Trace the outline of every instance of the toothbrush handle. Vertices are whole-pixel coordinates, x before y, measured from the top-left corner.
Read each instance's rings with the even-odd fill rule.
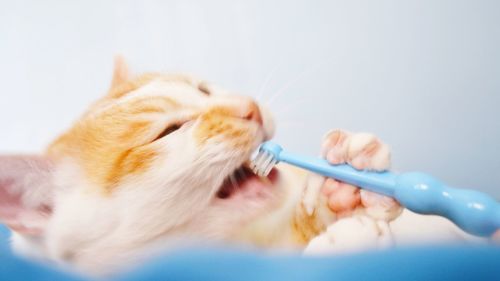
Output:
[[[493,198],[484,193],[472,190],[453,188],[445,185],[436,179],[424,173],[411,172],[398,175],[396,179],[396,187],[394,191],[394,198],[407,208],[417,213],[439,215],[449,219],[466,232],[480,236],[490,236],[500,229],[500,204]]]
[[[280,151],[278,158],[279,161],[291,164],[298,167],[332,178],[357,186],[361,187],[364,189],[388,196],[393,197],[394,193],[397,175],[389,172],[373,172],[357,170],[346,164],[338,165],[332,165],[326,160],[321,158],[304,156],[300,156],[288,153],[285,151]]]
[[[413,172],[409,173],[403,173],[398,175],[388,172],[377,172],[359,171],[348,165],[332,165],[324,159],[300,156],[290,154],[282,150],[279,154],[279,161],[288,163],[328,177],[334,178],[360,187],[367,190],[395,198],[402,205],[412,211],[422,214],[431,214],[445,217],[449,219],[466,232],[481,236],[490,236],[500,228],[500,204],[493,198],[483,193],[473,190],[459,189],[446,186],[441,182],[426,174]]]

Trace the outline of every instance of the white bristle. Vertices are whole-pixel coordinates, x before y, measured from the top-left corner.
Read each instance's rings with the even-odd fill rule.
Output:
[[[259,168],[258,164],[264,157],[264,153],[259,152],[256,156],[252,159],[250,167],[253,171],[257,173],[257,171]]]
[[[271,162],[268,165],[266,169],[263,174],[263,176],[267,176],[269,174],[272,169],[276,164],[277,163],[275,159],[273,158]]]
[[[258,164],[260,160],[263,156],[263,153],[261,153],[259,152],[260,153],[257,153],[254,158],[253,156],[251,163],[250,164],[250,169],[252,169],[255,173],[257,168],[257,162]]]
[[[260,176],[264,176],[263,173],[267,168],[267,166],[271,161],[272,159],[268,153],[265,153],[265,156],[259,165],[258,170],[259,168],[259,174]]]
[[[273,154],[272,154],[265,152],[260,152],[255,158],[252,162],[251,168],[257,175],[262,176],[266,176],[269,174],[271,170],[277,162],[274,158]]]
[[[254,164],[253,169],[256,174],[259,175],[261,170],[261,166],[262,162],[266,159],[266,154],[261,152],[258,157],[257,157],[255,162],[252,164]]]
[[[253,171],[254,173],[258,175],[259,174],[259,170],[260,168],[259,164],[264,157],[264,153],[260,152],[252,159],[250,167]]]

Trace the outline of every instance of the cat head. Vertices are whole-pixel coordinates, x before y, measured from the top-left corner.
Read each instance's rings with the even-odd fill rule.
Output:
[[[253,100],[247,97],[235,95],[189,76],[151,73],[131,77],[123,58],[117,58],[112,84],[108,94],[96,102],[65,132],[52,143],[43,156],[4,156],[0,158],[0,219],[18,233],[20,252],[34,247],[43,255],[47,255],[56,260],[73,263],[86,270],[99,271],[107,270],[139,253],[139,249],[155,243],[183,239],[230,239],[240,227],[266,211],[276,200],[279,190],[273,187],[278,176],[274,172],[266,179],[255,176],[245,165],[252,153],[261,142],[273,135],[273,124],[268,114]]]

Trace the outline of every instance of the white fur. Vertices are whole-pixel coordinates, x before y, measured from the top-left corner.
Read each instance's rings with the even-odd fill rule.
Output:
[[[398,245],[419,245],[441,243],[452,243],[468,241],[468,242],[485,243],[485,239],[472,236],[465,233],[452,223],[442,217],[418,215],[408,210],[404,210],[402,214],[396,219],[389,223],[387,221],[377,219],[368,215],[358,214],[351,217],[341,219],[328,227],[326,231],[312,240],[305,249],[304,254],[309,255],[340,254],[357,252],[369,249],[381,249]]]
[[[367,250],[368,249],[379,249],[392,245],[392,235],[386,222],[382,221],[377,221],[367,216],[361,215],[356,215],[351,217],[341,219],[329,226],[325,232],[312,240],[304,250],[304,254],[308,255],[349,253]]]
[[[263,113],[264,127],[249,126],[248,133],[254,141],[251,147],[236,149],[223,138],[214,138],[201,145],[195,142],[193,133],[199,121],[190,122],[167,137],[157,141],[158,149],[163,151],[149,170],[141,175],[127,177],[109,196],[103,196],[98,187],[87,181],[76,161],[70,157],[58,162],[54,174],[54,210],[42,240],[32,241],[30,237],[17,235],[13,238],[14,248],[23,254],[36,257],[45,256],[62,264],[70,264],[85,273],[109,274],[147,257],[143,252],[154,245],[168,245],[170,241],[184,239],[214,241],[226,240],[238,234],[234,233],[247,222],[263,212],[276,191],[271,190],[268,198],[243,201],[236,205],[227,204],[216,201],[215,194],[225,178],[248,159],[257,145],[272,134],[274,129],[269,114]],[[215,92],[209,99],[187,83],[156,80],[142,87],[119,100],[118,104],[147,96],[163,95],[173,98],[187,108],[197,111],[214,106],[226,106],[241,107],[244,114],[246,98],[231,96],[220,96]],[[161,126],[171,121],[169,115],[145,116]],[[87,114],[100,114],[118,103],[102,105],[101,109]]]
[[[103,196],[96,187],[86,179],[76,161],[70,157],[58,162],[53,175],[55,187],[51,199],[54,203],[53,214],[42,237],[35,239],[17,234],[13,236],[14,249],[25,255],[37,257],[47,257],[63,265],[70,264],[84,273],[108,274],[148,258],[151,248],[172,246],[186,240],[205,241],[243,241],[264,246],[296,247],[289,223],[296,207],[300,202],[305,186],[305,177],[283,169],[275,187],[265,192],[263,198],[240,200],[237,205],[216,199],[215,193],[227,176],[243,164],[261,141],[272,136],[274,125],[267,110],[261,109],[265,127],[249,127],[248,131],[254,141],[251,147],[236,149],[221,138],[215,138],[201,145],[195,142],[193,132],[199,121],[189,122],[179,130],[158,141],[158,146],[166,151],[155,160],[154,167],[141,175],[130,175],[109,196]],[[328,241],[335,251],[385,244],[380,241],[380,233],[394,232],[398,227],[395,223],[391,230],[383,223],[363,217],[340,221],[329,227],[326,233],[312,241],[308,251],[313,251]],[[124,103],[141,97],[163,95],[171,97],[193,111],[215,105],[237,106],[244,103],[246,98],[226,96],[224,91],[210,98],[202,95],[187,83],[156,80],[122,98],[118,103]],[[305,193],[305,207],[310,214],[317,202],[320,183]],[[364,144],[374,139],[370,136],[361,136],[348,143],[350,154],[359,151]],[[376,168],[386,166],[389,160],[387,148],[374,158],[370,165]],[[170,121],[173,116],[166,115],[146,117],[154,118],[159,126]],[[90,114],[98,114],[117,104],[109,104]],[[334,220],[334,215],[325,214],[328,220]],[[33,196],[27,195],[26,200],[30,201]]]

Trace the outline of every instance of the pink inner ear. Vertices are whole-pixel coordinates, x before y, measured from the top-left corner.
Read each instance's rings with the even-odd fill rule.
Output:
[[[36,235],[42,233],[45,225],[51,213],[51,202],[46,202],[50,196],[44,196],[52,193],[51,184],[51,166],[50,162],[42,157],[30,156],[0,156],[0,222],[4,223],[12,229],[20,233],[32,235]],[[33,198],[34,194],[44,195],[43,198]]]
[[[15,218],[19,211],[21,203],[21,194],[14,194],[14,192],[9,192],[12,188],[14,181],[13,179],[2,179],[0,182],[0,217],[3,220],[11,220]]]

